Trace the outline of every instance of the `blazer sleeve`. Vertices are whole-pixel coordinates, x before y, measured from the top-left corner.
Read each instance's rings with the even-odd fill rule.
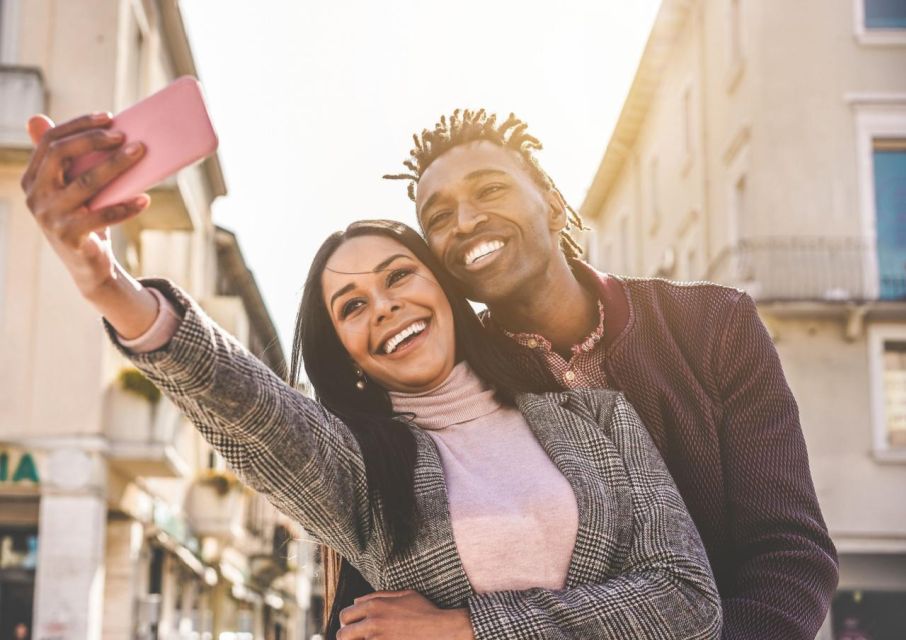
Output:
[[[372,531],[372,511],[369,503],[364,463],[358,444],[348,428],[319,404],[289,386],[204,313],[188,295],[167,280],[145,279],[142,284],[159,289],[183,317],[175,334],[164,347],[141,355],[132,353],[118,342],[115,330],[105,319],[105,326],[113,344],[191,420],[206,440],[224,457],[242,480],[266,496],[277,508],[297,520],[307,531],[354,562],[365,548]]]
[[[720,599],[701,539],[663,460],[633,407],[620,394],[610,418],[610,433],[626,469],[631,494],[633,526],[630,549],[620,574],[602,582],[561,590],[536,589],[479,594],[471,597],[468,602],[475,640],[489,640],[493,638],[596,639],[656,638],[664,640],[719,638],[721,629]]]
[[[716,370],[723,413],[720,432],[725,461],[728,510],[733,516],[730,531],[737,563],[731,586],[724,590],[724,639],[729,640],[754,640],[768,637],[795,640],[813,640],[825,617],[838,581],[837,555],[823,519],[809,470],[808,458],[796,402],[786,381],[773,341],[759,318],[754,301],[746,294],[739,298],[729,315],[717,355]]]

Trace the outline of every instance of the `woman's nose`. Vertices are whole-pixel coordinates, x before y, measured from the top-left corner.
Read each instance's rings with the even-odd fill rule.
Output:
[[[376,299],[374,305],[375,312],[374,317],[375,324],[379,324],[391,317],[402,308],[402,304],[398,299],[384,295]]]

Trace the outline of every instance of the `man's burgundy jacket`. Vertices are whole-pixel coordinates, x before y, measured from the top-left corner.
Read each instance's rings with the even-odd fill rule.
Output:
[[[642,418],[669,467],[704,541],[723,601],[725,640],[813,640],[825,617],[838,581],[837,558],[816,498],[795,399],[788,386],[774,345],[758,315],[752,298],[741,291],[708,283],[673,283],[657,279],[620,278],[595,272],[582,263],[574,264],[577,277],[587,286],[597,288],[604,306],[605,326],[601,385],[623,391]]]

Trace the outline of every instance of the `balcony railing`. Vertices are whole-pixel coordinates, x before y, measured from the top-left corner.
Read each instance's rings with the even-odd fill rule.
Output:
[[[31,115],[45,111],[45,94],[43,78],[38,68],[0,65],[0,149],[11,149],[18,150],[31,148],[31,142],[25,128],[26,121]]]
[[[857,302],[881,300],[906,300],[906,258],[898,270],[878,271],[877,250],[873,243],[863,238],[777,237],[745,240],[719,254],[706,275],[706,279],[744,289],[757,300],[763,302],[803,302],[810,301],[833,302]]]

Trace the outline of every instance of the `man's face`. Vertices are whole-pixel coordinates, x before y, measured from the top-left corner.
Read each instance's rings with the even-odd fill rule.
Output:
[[[559,250],[558,233],[565,223],[562,202],[554,192],[545,190],[533,180],[522,159],[516,152],[487,141],[478,141],[455,147],[438,157],[422,175],[418,183],[416,200],[417,214],[429,245],[448,271],[463,285],[468,297],[492,305],[505,302],[530,287],[533,279],[544,273]]]

